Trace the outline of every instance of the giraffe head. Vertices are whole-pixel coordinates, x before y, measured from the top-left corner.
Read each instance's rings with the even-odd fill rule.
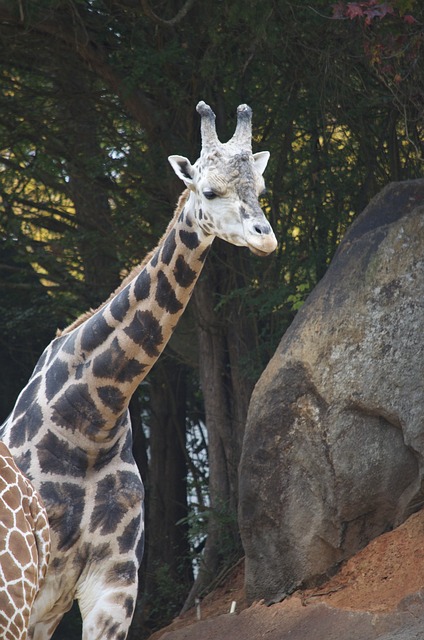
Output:
[[[199,226],[206,234],[215,236],[238,246],[246,246],[257,255],[267,255],[274,251],[277,245],[277,241],[271,227],[259,205],[258,198],[265,188],[262,175],[269,159],[269,152],[265,151],[253,154],[251,144],[251,124],[252,110],[246,105],[240,105],[237,110],[237,125],[233,137],[226,143],[220,143],[215,128],[215,115],[210,107],[203,102],[199,102],[197,110],[201,117],[202,150],[199,159],[192,165],[188,159],[182,156],[174,155],[169,157],[169,161],[177,175],[181,178],[191,193],[192,212]]]

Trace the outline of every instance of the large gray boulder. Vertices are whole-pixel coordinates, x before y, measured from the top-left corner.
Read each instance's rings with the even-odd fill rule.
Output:
[[[250,404],[240,467],[240,526],[246,557],[246,587],[248,600],[277,601],[300,585],[310,584],[331,571],[377,535],[397,525],[423,505],[424,407],[424,180],[389,184],[369,205],[349,229],[326,274],[297,315],[256,386]]]

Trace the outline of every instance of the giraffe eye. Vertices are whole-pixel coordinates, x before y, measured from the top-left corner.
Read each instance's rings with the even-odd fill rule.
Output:
[[[210,190],[205,190],[203,193],[206,199],[211,200],[217,197],[217,195],[214,191]]]

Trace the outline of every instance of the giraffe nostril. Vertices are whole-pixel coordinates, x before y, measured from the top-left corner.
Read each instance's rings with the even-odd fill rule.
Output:
[[[254,230],[257,234],[261,235],[263,232],[262,228],[258,225],[256,225],[254,226]]]

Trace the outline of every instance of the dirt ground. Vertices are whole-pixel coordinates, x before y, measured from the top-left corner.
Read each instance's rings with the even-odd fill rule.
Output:
[[[372,617],[374,627],[379,614],[387,621],[391,617],[384,614],[394,612],[398,617],[402,602],[407,602],[409,597],[424,589],[424,510],[412,515],[402,526],[379,537],[345,563],[333,578],[318,588],[297,592],[283,602],[269,607],[257,602],[248,607],[245,598],[243,561],[236,566],[223,584],[200,603],[200,610],[193,609],[175,620],[167,627],[153,634],[149,640],[158,640],[164,636],[164,640],[190,637],[215,637],[198,624],[199,634],[188,633],[188,628],[195,630],[199,619],[208,621],[224,614],[229,614],[232,603],[236,603],[235,614],[244,613],[240,617],[248,627],[250,617],[252,621],[252,639],[258,637],[271,638],[278,626],[277,621],[283,613],[285,622],[295,611],[297,618],[312,605],[321,604],[326,606],[314,610],[354,612],[363,612]],[[239,637],[233,628],[227,640],[249,640],[244,629]],[[260,635],[255,634],[253,628],[259,617]],[[424,627],[422,636],[406,635],[406,638],[424,637]],[[187,628],[187,634],[180,634],[178,630]],[[227,621],[236,616],[225,616],[222,620]],[[225,636],[221,635],[216,636],[217,640]]]

